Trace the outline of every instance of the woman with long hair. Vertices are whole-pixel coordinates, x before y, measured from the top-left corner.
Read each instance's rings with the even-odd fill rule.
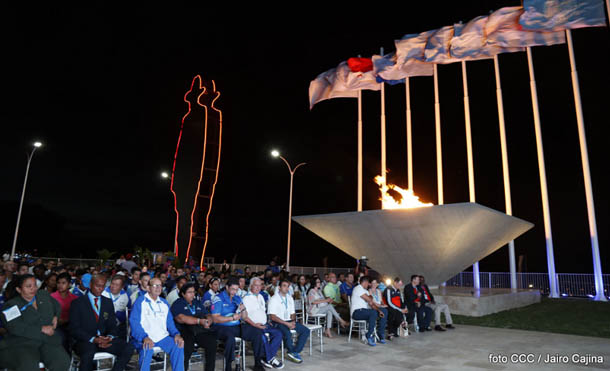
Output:
[[[326,326],[325,335],[330,338],[334,337],[331,335],[332,321],[333,317],[337,320],[342,327],[346,327],[348,323],[341,318],[331,303],[333,302],[333,298],[325,298],[321,288],[321,281],[318,277],[312,284],[307,295],[307,309],[308,315],[325,314],[326,316]]]
[[[57,274],[53,272],[52,272],[45,277],[42,284],[40,288],[40,290],[45,290],[50,294],[56,291],[57,289]]]
[[[70,358],[62,345],[62,339],[56,329],[61,312],[61,308],[58,302],[52,298],[47,291],[37,289],[36,278],[32,275],[26,274],[17,277],[11,283],[14,288],[14,295],[5,303],[1,317],[4,327],[8,330],[8,335],[0,341],[0,368],[5,368],[16,370],[39,370],[39,362],[43,362],[46,369],[53,371],[64,371],[68,369],[70,364]]]

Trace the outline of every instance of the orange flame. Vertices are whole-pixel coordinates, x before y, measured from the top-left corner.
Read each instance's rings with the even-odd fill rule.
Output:
[[[403,189],[393,184],[386,184],[386,178],[382,176],[376,176],[374,180],[380,187],[381,196],[380,200],[382,201],[382,209],[403,209],[434,206],[432,203],[424,203],[420,201],[418,196],[414,195],[413,190]]]

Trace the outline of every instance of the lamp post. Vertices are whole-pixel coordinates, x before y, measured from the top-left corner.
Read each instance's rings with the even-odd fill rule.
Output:
[[[24,199],[30,166],[35,150],[43,145],[38,141],[33,144],[33,148],[31,152],[27,155],[28,157],[25,176],[19,208],[18,213],[15,233],[14,235],[14,239],[11,252],[10,260],[13,261],[14,259],[15,252],[21,216]]]
[[[286,270],[289,271],[290,261],[290,251],[291,229],[292,202],[293,184],[293,177],[296,170],[301,166],[307,163],[300,163],[293,168],[290,165],[286,159],[282,156],[280,154],[277,150],[273,150],[271,153],[272,156],[277,158],[278,157],[284,161],[287,166],[290,173],[290,188],[289,203],[288,226],[287,247]]]

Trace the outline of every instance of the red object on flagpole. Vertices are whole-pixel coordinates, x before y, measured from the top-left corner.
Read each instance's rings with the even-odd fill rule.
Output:
[[[349,58],[347,61],[349,67],[352,72],[367,72],[373,70],[373,66],[372,59],[370,58],[365,58],[355,57],[353,58]]]

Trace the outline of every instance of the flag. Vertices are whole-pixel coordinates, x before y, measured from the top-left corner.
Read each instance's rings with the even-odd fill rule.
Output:
[[[525,11],[521,16],[519,22],[525,29],[555,31],[569,29],[588,27],[605,26],[606,22],[603,0],[524,0],[524,7]]]
[[[309,91],[310,110],[315,104],[323,100],[340,97],[353,98],[357,98],[358,94],[357,91],[348,90],[346,86],[339,81],[337,81],[337,67],[318,75],[310,84]]]
[[[323,100],[342,97],[353,98],[357,98],[359,89],[372,90],[380,90],[380,85],[376,80],[375,76],[372,70],[367,72],[352,72],[347,62],[345,61],[340,63],[337,67],[318,75],[310,84],[309,89],[310,110],[317,103]]]
[[[349,58],[347,62],[349,67],[352,72],[367,72],[373,70],[373,66],[372,61],[370,58],[363,58],[357,57],[359,58]]]
[[[492,58],[494,55],[505,52],[510,52],[523,51],[523,48],[508,47],[495,44],[491,44],[487,43],[487,39],[485,31],[489,16],[480,16],[470,21],[466,24],[454,24],[454,35],[450,42],[450,53],[451,57],[463,60],[475,60]]]
[[[425,49],[428,39],[438,30],[431,30],[433,31],[428,31],[418,34],[408,34],[404,36],[399,40],[395,40],[396,54],[396,62],[400,68],[401,66],[409,60],[418,60],[424,62],[425,60]]]
[[[377,81],[374,73],[372,69],[366,72],[353,72],[347,62],[342,62],[337,68],[337,80],[341,86],[345,86],[349,90],[356,91],[361,89],[366,90],[380,90],[380,85]]]
[[[392,85],[404,82],[404,77],[415,76],[429,76],[433,74],[433,65],[416,59],[410,59],[400,65],[397,62],[398,58],[396,53],[393,52],[384,56],[374,55],[372,59],[374,72],[377,77],[377,82],[386,82]]]
[[[519,19],[525,10],[520,6],[514,7],[505,7],[495,11],[489,15],[488,20],[485,26],[485,33],[487,36],[487,45],[495,45],[505,48],[514,48],[543,45],[551,45],[565,43],[565,33],[561,31],[548,31],[525,30],[519,23]]]
[[[446,64],[460,61],[459,59],[451,57],[450,52],[450,42],[454,35],[454,26],[445,26],[431,34],[425,46],[424,54],[426,62],[438,63],[439,64]]]

